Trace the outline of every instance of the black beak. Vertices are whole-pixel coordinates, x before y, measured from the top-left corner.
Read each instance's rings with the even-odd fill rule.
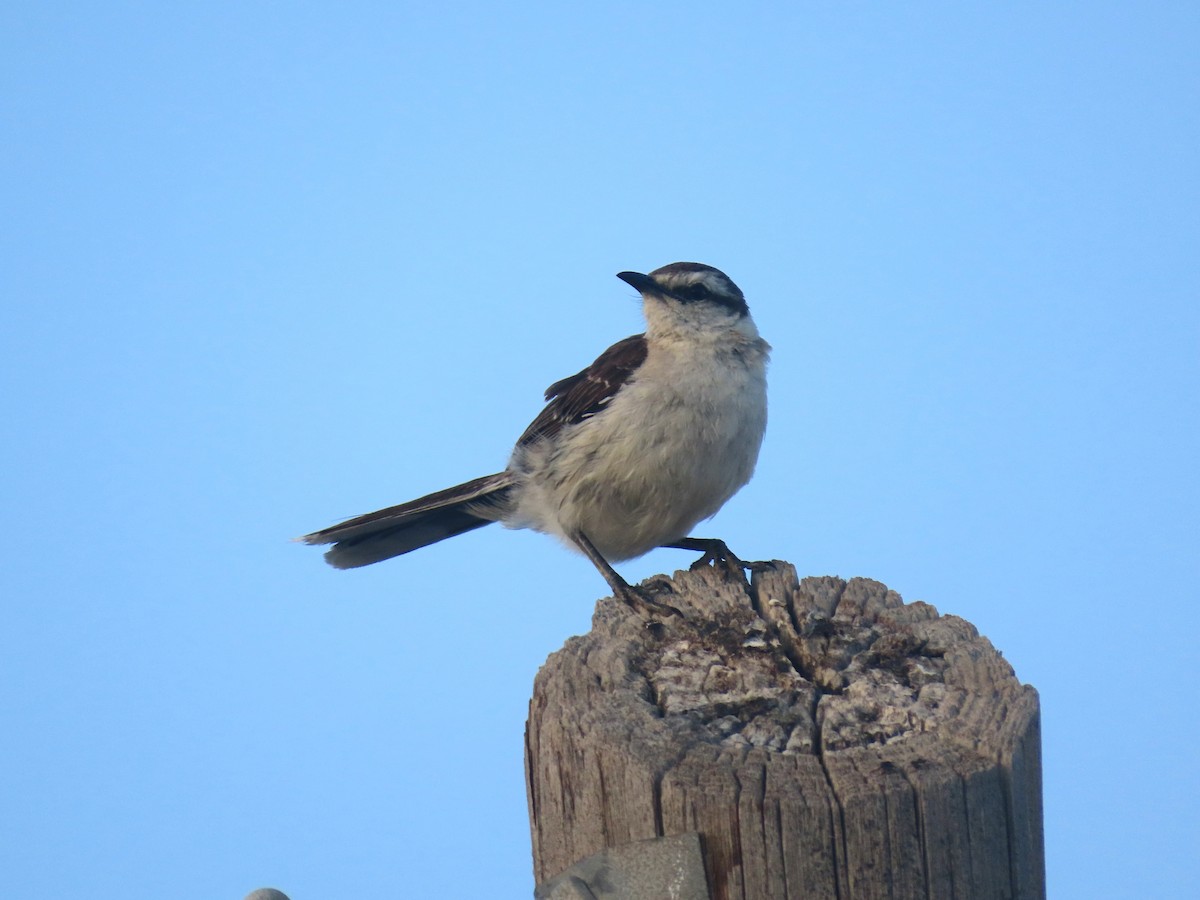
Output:
[[[636,289],[641,293],[654,292],[665,293],[660,285],[649,276],[644,274],[628,271],[617,273],[617,277]]]

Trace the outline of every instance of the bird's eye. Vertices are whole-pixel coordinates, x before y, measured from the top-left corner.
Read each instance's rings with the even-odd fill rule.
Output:
[[[701,283],[695,283],[675,289],[675,293],[682,298],[686,300],[695,301],[703,300],[709,297],[710,293],[707,287]]]

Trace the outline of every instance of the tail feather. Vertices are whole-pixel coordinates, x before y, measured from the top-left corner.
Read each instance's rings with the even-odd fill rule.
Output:
[[[498,473],[471,481],[409,502],[360,516],[304,536],[300,540],[309,544],[335,544],[324,556],[328,563],[338,568],[353,568],[375,563],[486,525],[500,518],[511,484],[508,473]]]

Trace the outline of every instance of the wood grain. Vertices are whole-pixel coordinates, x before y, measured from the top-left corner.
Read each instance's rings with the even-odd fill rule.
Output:
[[[792,565],[780,561],[755,574],[750,588],[714,569],[677,573],[667,600],[685,614],[653,625],[609,598],[598,603],[590,634],[572,638],[548,660],[536,678],[526,733],[526,768],[535,874],[539,883],[595,852],[639,839],[699,831],[713,900],[784,900],[788,898],[1044,898],[1038,698],[1033,688],[1021,685],[1008,664],[970,623],[919,602],[907,604],[878,581],[826,577],[798,579]]]

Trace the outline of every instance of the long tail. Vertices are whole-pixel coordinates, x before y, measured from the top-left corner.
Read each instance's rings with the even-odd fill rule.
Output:
[[[324,556],[329,565],[344,569],[364,566],[406,553],[453,536],[484,526],[500,518],[512,484],[511,476],[505,472],[487,476],[398,505],[360,516],[304,536],[298,540],[311,544],[335,544]]]

